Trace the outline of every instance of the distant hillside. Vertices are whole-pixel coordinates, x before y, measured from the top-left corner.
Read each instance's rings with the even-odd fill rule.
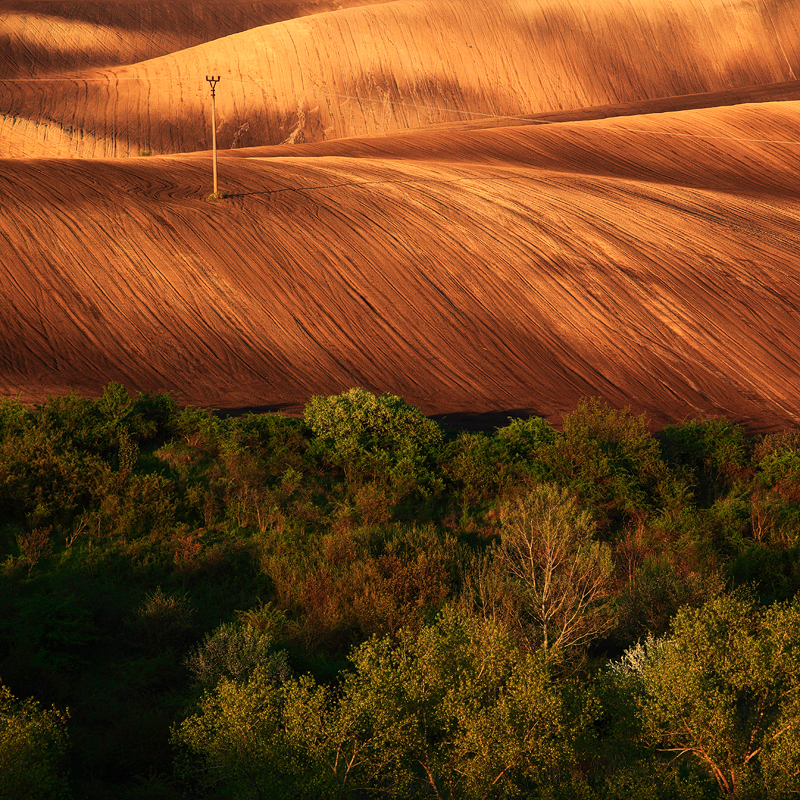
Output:
[[[370,139],[297,147],[307,158],[270,157],[270,148],[222,155],[221,186],[230,198],[209,203],[210,167],[208,156],[101,161],[5,160],[1,175],[6,196],[13,191],[16,202],[0,219],[6,255],[0,266],[0,392],[35,398],[76,388],[92,392],[114,378],[134,388],[175,392],[182,401],[226,407],[300,405],[311,395],[359,385],[400,394],[428,413],[524,409],[556,419],[584,395],[646,411],[658,422],[698,413],[722,413],[760,429],[798,423],[800,265],[797,258],[800,223],[800,102],[787,102],[602,121]]]
[[[190,47],[254,27],[354,5],[365,5],[376,0],[352,0],[348,2],[317,0],[229,0],[224,3],[208,0],[94,0],[80,2],[64,2],[60,0],[0,0],[0,78],[30,77],[138,62]]]
[[[219,91],[219,141],[222,148],[321,140],[493,116],[513,116],[732,89],[795,80],[800,76],[800,19],[793,5],[760,0],[746,7],[717,0],[640,0],[577,4],[548,0],[400,0],[393,2],[315,14],[266,25],[261,6],[251,6],[250,29],[136,64],[71,74],[69,81],[3,81],[0,88],[0,155],[19,157],[118,156],[195,151],[209,146],[207,73],[223,75]],[[168,25],[162,48],[171,36],[196,40],[209,34],[208,8],[195,19],[190,6],[177,13],[183,21]],[[80,33],[76,27],[75,48],[115,48],[112,33]],[[244,27],[247,10],[233,5],[218,34]],[[122,37],[122,50],[131,54],[137,50],[136,37],[150,35],[140,23]],[[273,16],[291,13],[294,6],[285,6]],[[69,62],[68,53],[57,57],[64,66]]]

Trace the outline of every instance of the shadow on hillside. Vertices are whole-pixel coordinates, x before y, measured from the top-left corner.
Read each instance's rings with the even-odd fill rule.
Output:
[[[215,410],[215,414],[221,418],[236,417],[244,416],[250,414],[283,413],[287,416],[302,416],[303,405],[294,403],[275,403],[277,404],[237,407],[232,407]]]
[[[479,432],[492,432],[499,428],[505,427],[514,419],[525,419],[536,415],[529,409],[511,409],[507,410],[490,411],[477,413],[469,412],[430,415],[430,418],[437,422],[442,428],[458,431]]]

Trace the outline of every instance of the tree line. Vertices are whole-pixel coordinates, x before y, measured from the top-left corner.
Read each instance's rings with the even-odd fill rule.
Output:
[[[788,797],[800,791],[800,435],[791,431],[756,437],[725,419],[692,419],[651,434],[646,418],[587,398],[555,429],[540,418],[516,419],[489,433],[460,432],[436,423],[398,397],[354,389],[337,396],[311,398],[301,419],[272,414],[224,418],[207,409],[179,408],[170,396],[137,394],[111,383],[100,398],[56,397],[34,407],[5,399],[0,411],[0,797],[221,797],[643,798]]]

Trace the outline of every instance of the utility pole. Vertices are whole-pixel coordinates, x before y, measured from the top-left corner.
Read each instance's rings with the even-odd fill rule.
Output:
[[[213,172],[213,191],[212,198],[219,199],[217,167],[216,125],[215,104],[215,89],[216,85],[220,80],[220,76],[215,76],[206,76],[206,80],[210,83],[211,87],[212,109],[212,150]]]

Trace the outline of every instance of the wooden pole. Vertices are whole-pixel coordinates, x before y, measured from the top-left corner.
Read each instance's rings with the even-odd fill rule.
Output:
[[[215,199],[219,198],[218,183],[217,160],[216,129],[215,100],[215,88],[220,79],[220,76],[206,76],[206,80],[211,84],[212,112],[212,152],[213,174],[213,192],[212,197]]]

